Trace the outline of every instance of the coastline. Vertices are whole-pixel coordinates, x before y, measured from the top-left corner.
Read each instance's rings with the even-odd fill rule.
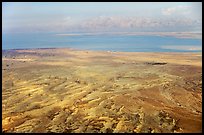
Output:
[[[196,63],[191,63],[195,61],[191,61],[191,55],[202,57],[202,52],[193,52],[189,51],[185,52],[148,52],[132,52],[120,51],[116,51],[106,50],[108,51],[102,50],[89,50],[85,49],[69,48],[27,48],[23,49],[13,49],[1,50],[5,52],[14,51],[18,52],[18,51],[22,52],[31,51],[29,50],[36,51],[49,51],[47,52],[48,54],[51,49],[51,51],[60,50],[66,50],[71,52],[80,52],[85,53],[89,52],[89,56],[92,51],[93,55],[96,55],[94,54],[100,55],[100,54],[109,56],[116,55],[120,56],[122,59],[122,56],[130,57],[134,62],[134,58],[132,58],[128,55],[130,55],[136,56],[136,61],[141,61],[146,62],[144,61],[147,60],[151,61],[158,60],[158,61],[161,60],[157,58],[161,57],[158,55],[164,55],[162,59],[162,60],[167,61],[170,63],[180,64],[189,65],[193,65]],[[187,59],[183,61],[179,61],[179,58],[175,57],[176,58],[170,58],[172,54],[173,57],[174,55],[179,56],[179,55],[182,56],[182,59]],[[202,66],[202,61],[196,61],[198,66]],[[142,59],[144,59],[146,60],[140,60]],[[86,53],[85,55],[87,55]],[[138,55],[140,56],[137,56]]]
[[[122,51],[106,50],[99,50],[87,49],[83,49],[68,47],[58,47],[60,48],[52,47],[46,47],[44,48],[18,48],[14,49],[16,48],[10,49],[2,49],[2,51],[17,50],[44,50],[48,49],[46,50],[53,49],[68,49],[72,50],[85,51],[89,51],[102,52],[100,51],[105,52],[123,52],[138,53],[202,53],[202,50],[175,50],[177,49],[173,50],[172,48],[172,51]]]

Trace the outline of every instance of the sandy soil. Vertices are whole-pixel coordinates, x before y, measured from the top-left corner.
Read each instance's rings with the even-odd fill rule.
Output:
[[[21,50],[11,50],[3,51],[2,60],[3,63],[2,68],[2,132],[63,132],[98,132],[140,132],[144,133],[148,132],[152,133],[157,132],[165,133],[180,132],[202,132],[202,53],[140,53],[89,51],[76,50],[75,49],[43,49]]]

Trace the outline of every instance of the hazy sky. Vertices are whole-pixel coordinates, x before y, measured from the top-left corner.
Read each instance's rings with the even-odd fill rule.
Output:
[[[44,3],[39,2],[33,3],[32,2],[26,3],[22,3],[4,2],[2,5],[2,21],[3,33],[14,33],[23,32],[27,33],[34,32],[54,32],[59,33],[82,32],[146,32],[144,31],[153,32],[193,32],[191,31],[202,32],[202,2],[189,2],[185,3],[181,2],[152,2],[126,2],[128,3],[122,2],[115,3],[107,2],[85,2],[87,3],[79,2],[70,2],[64,3],[60,2],[58,3],[54,2]]]

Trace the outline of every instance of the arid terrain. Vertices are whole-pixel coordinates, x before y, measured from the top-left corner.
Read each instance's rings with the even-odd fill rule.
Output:
[[[202,53],[154,53],[132,52],[89,51],[60,48],[62,49],[48,49],[4,50],[2,56],[2,132],[15,132],[19,133],[30,132],[55,132],[66,133],[71,132],[78,133],[94,132],[98,133],[102,132],[109,133],[113,132],[117,133],[132,132],[141,133],[153,133],[157,132],[161,133],[188,132],[202,132]]]

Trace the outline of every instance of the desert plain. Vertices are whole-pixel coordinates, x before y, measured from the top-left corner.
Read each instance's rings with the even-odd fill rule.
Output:
[[[122,52],[100,51],[78,50],[66,48],[48,48],[45,49],[2,50],[2,132],[26,133],[29,132],[35,133],[42,132],[48,133],[52,132],[63,133],[88,133],[92,132],[99,133],[134,133],[173,133],[177,132],[182,133],[189,133],[202,132],[202,53],[168,53],[164,52],[160,53],[140,52]]]

